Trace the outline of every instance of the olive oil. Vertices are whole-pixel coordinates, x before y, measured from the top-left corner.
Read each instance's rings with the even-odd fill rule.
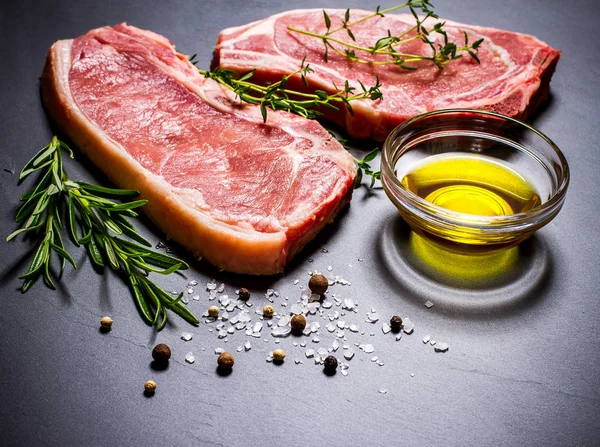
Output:
[[[424,162],[415,167],[400,180],[404,186],[418,196],[434,204],[452,211],[479,216],[507,216],[512,214],[526,212],[541,204],[540,196],[532,185],[520,174],[506,164],[478,154],[455,153],[438,155],[430,157]]]

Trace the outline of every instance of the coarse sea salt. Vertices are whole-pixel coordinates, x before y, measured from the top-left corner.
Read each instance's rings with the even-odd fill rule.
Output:
[[[414,330],[415,324],[407,317],[403,319],[403,331],[407,334],[411,334]]]
[[[435,352],[445,352],[449,349],[449,345],[448,344],[444,342],[439,342],[441,343],[437,343],[437,344],[434,348]]]
[[[189,341],[192,340],[193,336],[193,334],[188,332],[183,332],[181,335],[181,339],[185,341]]]

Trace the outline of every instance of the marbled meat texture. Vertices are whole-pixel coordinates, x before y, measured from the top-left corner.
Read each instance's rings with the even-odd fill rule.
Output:
[[[56,42],[50,49],[42,79],[42,92],[45,105],[60,127],[87,156],[119,187],[139,190],[149,202],[143,209],[168,236],[219,268],[239,273],[272,274],[282,271],[286,263],[350,200],[356,173],[354,161],[347,151],[317,123],[285,112],[269,112],[267,124],[263,123],[259,108],[236,100],[233,94],[201,74],[165,37],[123,24],[95,29],[76,39]]]
[[[282,13],[247,25],[222,30],[215,48],[213,65],[240,73],[256,69],[256,81],[277,81],[283,76],[298,69],[304,56],[314,71],[308,78],[312,90],[319,89],[334,93],[333,83],[340,87],[347,80],[360,91],[358,79],[368,86],[375,85],[377,74],[382,84],[383,100],[353,102],[354,117],[344,109],[337,113],[328,112],[326,118],[343,125],[353,137],[383,140],[394,127],[413,116],[430,111],[449,108],[465,108],[484,109],[523,119],[538,106],[548,93],[550,79],[561,53],[534,37],[518,33],[445,21],[445,28],[451,41],[463,46],[465,31],[471,43],[481,38],[485,39],[479,50],[480,66],[468,55],[451,63],[441,70],[429,62],[419,61],[417,71],[407,71],[395,65],[373,65],[353,63],[329,49],[329,62],[324,62],[324,46],[320,39],[289,31],[289,26],[321,34],[326,32],[322,10],[297,10]],[[396,36],[416,24],[411,14],[389,15],[362,22],[352,27],[357,44],[366,47],[374,46],[377,39],[386,35],[388,30]],[[431,49],[418,39],[397,48],[401,52],[431,56]],[[327,10],[332,30],[340,26],[345,10]],[[389,56],[373,56],[361,53],[362,58],[375,61],[390,60]],[[351,10],[351,21],[364,16],[368,11]],[[332,35],[343,40],[351,40],[343,30]],[[296,79],[295,88],[302,88],[302,84]]]

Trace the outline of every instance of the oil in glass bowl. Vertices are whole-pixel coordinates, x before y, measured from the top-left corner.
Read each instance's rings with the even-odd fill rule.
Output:
[[[401,184],[416,195],[440,207],[460,213],[481,216],[507,216],[513,214],[527,212],[541,204],[540,196],[533,185],[522,175],[509,165],[489,157],[476,154],[462,154],[442,154],[431,156],[416,165],[401,179]]]
[[[551,140],[532,127],[515,119],[489,112],[461,109],[453,109],[428,113],[412,119],[395,129],[385,142],[382,159],[382,184],[387,195],[413,230],[440,246],[461,254],[490,252],[511,247],[521,242],[556,216],[562,206],[569,181],[569,170],[564,156]]]

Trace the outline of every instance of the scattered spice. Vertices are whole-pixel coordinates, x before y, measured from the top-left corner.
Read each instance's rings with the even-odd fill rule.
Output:
[[[324,370],[327,372],[331,372],[335,371],[338,365],[338,361],[336,357],[332,355],[330,355],[324,359]]]
[[[307,323],[305,316],[301,314],[296,314],[291,317],[290,323],[291,327],[294,332],[298,333],[302,332],[305,328]]]
[[[240,287],[238,296],[240,300],[245,301],[249,300],[251,293],[250,295],[250,291],[246,288],[241,288]]]
[[[308,285],[309,289],[314,293],[321,295],[325,294],[328,288],[329,283],[327,279],[324,275],[320,274],[315,274],[311,276]]]
[[[157,383],[152,380],[145,381],[144,388],[147,393],[154,393],[157,387]]]
[[[396,315],[390,319],[390,324],[391,330],[395,333],[400,332],[403,326],[403,321],[401,317]]]
[[[160,343],[155,346],[152,351],[152,356],[155,361],[159,363],[164,363],[168,362],[171,356],[171,351],[168,345],[164,344],[165,343]]]
[[[212,318],[217,318],[219,314],[219,309],[218,307],[213,305],[208,308],[208,316]]]
[[[110,330],[112,326],[113,321],[112,318],[108,317],[109,316],[105,316],[101,318],[100,325],[102,329],[106,330]]]
[[[263,309],[263,314],[264,316],[269,318],[273,316],[275,312],[274,307],[270,305],[266,305]]]
[[[283,362],[283,361],[286,356],[286,354],[284,350],[280,349],[277,349],[273,351],[272,356],[274,361],[277,362]]]
[[[228,352],[224,352],[219,355],[219,356],[217,360],[218,368],[222,369],[223,370],[231,370],[234,364],[234,358],[232,354]]]

